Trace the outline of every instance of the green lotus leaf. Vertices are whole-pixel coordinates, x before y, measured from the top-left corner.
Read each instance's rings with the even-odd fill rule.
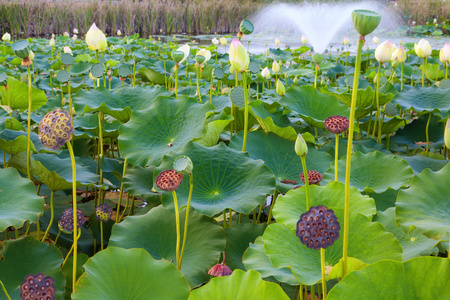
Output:
[[[158,96],[167,96],[171,94],[163,87],[137,87],[123,87],[117,88],[113,93],[102,87],[101,87],[87,91],[80,90],[73,99],[75,109],[80,113],[84,113],[92,111],[100,111],[113,117],[123,123],[126,123],[130,118],[133,111],[145,109],[149,107]]]
[[[206,132],[202,137],[194,140],[194,142],[198,143],[206,147],[211,147],[217,144],[220,138],[220,136],[226,127],[233,121],[233,117],[226,114],[222,111],[219,115],[214,115],[210,118],[208,120]]]
[[[245,252],[243,258],[243,262],[246,268],[254,270],[260,273],[263,278],[269,278],[273,277],[278,281],[287,283],[291,285],[298,285],[300,284],[294,276],[289,268],[284,268],[276,269],[272,264],[269,258],[264,251],[264,243],[262,237],[258,237],[254,243],[250,243],[249,247]]]
[[[0,169],[0,231],[4,231],[7,227],[12,226],[16,228],[21,227],[26,220],[30,220],[32,222],[36,222],[40,213],[44,210],[44,199],[36,195],[34,184],[30,181],[21,177],[18,171],[13,168],[8,168],[6,169]]]
[[[28,92],[28,85],[12,77],[8,77],[8,85],[9,89],[0,89],[0,91],[2,94],[1,100],[1,105],[6,105],[10,106],[12,110],[18,110],[22,112],[28,109],[28,101],[29,97]],[[31,110],[34,111],[38,109],[42,106],[47,102],[47,98],[45,92],[42,90],[32,87],[31,93],[31,97],[32,101]]]
[[[176,230],[175,215],[161,206],[151,209],[146,215],[128,217],[122,222],[113,226],[112,233],[109,242],[109,246],[128,248],[142,248],[149,252],[152,257],[159,260],[173,261],[176,265]],[[210,268],[217,263],[221,252],[225,246],[225,238],[223,229],[212,219],[198,213],[192,209],[190,210],[186,244],[181,271],[184,275],[192,287],[196,287],[207,281],[209,277],[207,273]],[[181,232],[183,236],[185,220],[185,209],[180,212]]]
[[[358,152],[352,154],[351,161],[351,170],[350,185],[357,188],[360,191],[364,191],[367,193],[380,193],[385,191],[389,188],[397,190],[402,187],[408,186],[413,175],[413,171],[406,161],[393,155],[387,155],[378,151],[365,154]],[[346,156],[343,156],[338,163],[338,181],[345,182]],[[334,164],[324,175],[323,182],[329,182],[334,180]]]
[[[304,209],[306,205],[306,195],[305,188],[303,187],[298,189],[292,190],[285,195],[278,197],[276,204],[273,210],[273,214],[277,222],[288,226],[294,229],[301,214],[306,211]],[[314,205],[324,205],[329,208],[344,208],[345,185],[340,182],[335,182],[333,181],[325,186],[310,185],[311,194],[310,195],[311,203],[317,203]],[[370,218],[376,213],[375,203],[374,200],[366,195],[362,195],[356,188],[350,187],[349,209],[351,213],[358,213]]]
[[[122,155],[127,158],[132,164],[141,166],[154,165],[159,165],[164,155],[182,148],[192,139],[201,137],[206,132],[206,120],[207,112],[213,109],[211,104],[208,102],[204,104],[198,103],[193,99],[182,99],[176,100],[161,98],[157,98],[150,107],[144,110],[134,112],[129,122],[121,127],[119,131],[119,147]]]
[[[425,299],[445,299],[448,294],[448,284],[450,281],[450,259],[431,257],[421,257],[404,262],[400,262],[387,260],[378,262],[363,269],[349,274],[329,292],[327,299],[331,300],[336,299]]]
[[[246,224],[240,224],[234,225],[230,227],[225,228],[226,240],[225,254],[226,259],[226,263],[232,270],[236,269],[240,269],[245,270],[242,260],[244,252],[248,248],[249,244],[255,241],[255,239],[263,234],[267,224],[254,224],[248,223]]]
[[[399,191],[396,203],[396,221],[408,231],[413,226],[426,236],[433,239],[442,239],[445,233],[450,232],[450,207],[448,204],[450,169],[450,164],[448,164],[438,172],[434,172],[429,169],[425,169],[422,173],[414,176],[409,189]]]
[[[3,283],[11,299],[21,299],[20,294],[20,286],[27,275],[32,274],[36,275],[43,272],[46,276],[51,276],[55,281],[54,285],[56,290],[55,299],[61,300],[63,297],[66,281],[64,276],[60,269],[63,259],[61,252],[54,245],[40,242],[30,236],[26,236],[20,239],[4,241],[1,254],[3,258],[0,262],[0,279]],[[0,295],[0,300],[8,300],[3,292]]]
[[[381,135],[386,134],[395,132],[395,131],[404,126],[405,122],[403,118],[397,117],[393,117],[395,118],[387,118],[382,122],[381,127]],[[369,120],[364,123],[360,124],[360,129],[367,132],[368,128],[369,130],[369,125],[371,126],[371,130],[373,130],[373,123],[375,122]]]
[[[436,159],[422,155],[418,154],[417,155],[409,156],[398,156],[401,158],[407,161],[414,171],[415,175],[421,173],[424,169],[428,168],[435,172],[440,170],[448,164],[448,160],[442,159]]]
[[[72,295],[72,299],[91,299],[95,300],[106,299],[114,300],[125,299],[158,299],[177,300],[188,299],[190,291],[189,285],[183,276],[172,263],[152,258],[144,249],[124,249],[113,247],[109,247],[91,258],[84,266],[86,271],[79,279],[76,284],[75,291]]]
[[[63,159],[53,154],[40,153],[32,156],[30,164],[30,170],[35,180],[48,186],[53,191],[72,189],[72,167],[70,158],[65,158]],[[88,167],[82,166],[77,164],[77,186],[91,185],[98,181],[98,175],[90,171]],[[12,157],[9,162],[9,165],[16,168],[26,174],[26,151]]]
[[[154,167],[149,167],[145,168],[139,167],[134,167],[132,168],[128,168],[126,174],[124,178],[124,189],[133,195],[137,196],[149,201],[156,203],[160,203],[161,194],[152,191],[153,184],[154,180],[153,179]],[[124,205],[124,203],[121,204]]]
[[[398,95],[393,101],[393,103],[398,104],[403,110],[407,110],[414,109],[419,115],[425,114],[428,112],[444,116],[450,113],[450,97],[449,93],[445,89],[441,89],[435,86],[429,87],[417,87],[403,92]]]
[[[270,260],[275,268],[282,268],[289,267],[298,281],[304,284],[309,285],[315,284],[321,280],[321,272],[320,251],[308,248],[304,245],[296,235],[295,229],[279,223],[268,226],[263,236],[265,253],[269,256]],[[380,223],[372,222],[366,217],[360,214],[351,213],[349,220],[349,235],[348,256],[361,260],[362,262],[370,264],[383,259],[387,259],[402,260],[402,250],[400,245],[393,235],[385,231],[384,227]],[[343,214],[343,210],[331,207],[335,212],[341,226],[340,235],[339,239],[331,246],[326,249],[325,254],[325,264],[331,266],[337,265],[342,257],[344,219]],[[311,205],[319,205],[323,202],[311,201]],[[297,220],[305,210],[305,209],[297,215]]]
[[[295,142],[284,139],[272,133],[266,134],[260,131],[248,132],[246,150],[253,159],[259,159],[263,160],[265,165],[273,172],[277,181],[275,186],[279,192],[284,193],[293,188],[303,184],[298,177],[303,170],[300,158],[295,152],[294,146]],[[314,170],[323,174],[329,168],[332,163],[332,158],[328,153],[316,150],[314,146],[308,146],[308,155],[305,156],[308,170]],[[243,133],[239,131],[238,135],[234,135],[230,143],[229,147],[235,150],[242,150]],[[284,183],[283,180],[294,180],[297,184]]]
[[[184,149],[165,157],[162,164],[155,171],[155,176],[164,170],[171,169],[175,158],[181,155],[185,155],[191,158],[194,166],[193,171],[193,190],[191,204],[197,211],[211,217],[229,207],[239,213],[249,214],[256,207],[265,203],[267,194],[273,194],[275,186],[275,179],[271,171],[261,161],[250,158],[248,154],[232,150],[222,143],[213,147],[209,148],[191,142]],[[189,181],[187,177],[177,190],[178,200],[180,207],[187,204],[189,189]],[[166,208],[173,209],[173,200],[170,192],[163,192],[162,203]]]
[[[235,270],[232,275],[228,276],[214,278],[208,283],[200,288],[192,291],[189,300],[202,300],[206,299],[213,300],[227,300],[231,299],[238,300],[256,299],[265,300],[271,300],[275,299],[280,300],[289,300],[289,298],[278,284],[264,281],[259,273],[253,270],[245,272],[241,270]]]
[[[438,241],[428,238],[421,234],[418,229],[415,229],[410,232],[406,231],[402,227],[397,225],[395,218],[395,209],[396,208],[392,207],[383,212],[378,212],[375,218],[376,221],[381,223],[385,228],[389,232],[393,233],[399,242],[402,247],[403,251],[403,262],[413,258],[421,256],[421,254],[428,255],[430,254],[432,249],[437,245]]]
[[[94,136],[98,136],[99,132],[99,122],[98,117],[99,119],[98,113],[94,113],[92,114],[86,114],[82,116],[79,116],[73,119],[73,124],[75,128],[80,128],[86,132],[92,132]],[[112,120],[104,119],[102,124],[103,134],[103,138],[118,138],[118,129],[122,123],[116,120]]]
[[[138,69],[138,72],[141,77],[143,82],[150,82],[156,85],[164,85],[165,83],[165,78],[164,74],[161,74],[151,69],[148,69],[143,67]]]
[[[27,136],[25,132],[22,132],[22,134],[19,132],[7,129],[0,134],[0,149],[4,151],[12,156],[22,152],[27,151]],[[36,149],[33,143],[31,143],[30,148],[32,152],[36,152]]]
[[[70,256],[67,260],[62,269],[63,273],[66,278],[66,282],[68,283],[72,283],[73,275],[73,256]],[[84,264],[89,260],[89,256],[83,253],[78,253],[77,258],[76,278],[78,281],[78,278],[86,271],[83,267]],[[68,284],[66,288],[65,297],[66,299],[70,299],[70,296],[72,292],[72,288],[73,288],[72,284]]]
[[[290,110],[300,115],[301,118],[307,123],[312,126],[320,128],[325,128],[324,121],[329,117],[335,115],[341,115],[347,117],[349,117],[350,112],[348,107],[341,103],[333,96],[321,93],[311,86],[304,86],[300,87],[293,87],[288,89],[285,95],[279,100],[280,104],[284,105]]]

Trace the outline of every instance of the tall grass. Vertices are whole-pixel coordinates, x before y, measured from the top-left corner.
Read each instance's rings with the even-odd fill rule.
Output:
[[[61,1],[25,0],[0,0],[0,24],[2,32],[9,32],[17,36],[44,36],[54,33],[58,35],[76,28],[82,33],[86,33],[93,22],[109,35],[114,35],[119,28],[126,35],[138,33],[142,36],[156,34],[171,34],[180,33],[193,34],[216,33],[235,33],[241,20],[253,14],[268,3],[273,2],[269,0],[135,0],[98,1],[94,0],[77,1],[73,0]],[[438,18],[440,21],[448,19],[450,11],[450,1],[434,0],[396,0],[396,7],[409,25],[413,20],[419,24]],[[280,2],[305,2],[302,0],[285,0]],[[331,0],[328,2],[339,2],[339,0]],[[319,0],[310,0],[307,2],[314,2]]]

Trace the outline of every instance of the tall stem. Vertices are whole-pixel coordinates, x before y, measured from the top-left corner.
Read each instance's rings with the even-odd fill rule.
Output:
[[[69,114],[72,118],[73,114],[72,105],[71,90],[70,73],[70,66],[68,66],[69,79],[68,82],[68,89],[69,105]]]
[[[52,189],[50,197],[50,204],[51,216],[49,224],[47,228],[41,241],[42,242],[44,242],[46,238],[47,234],[48,234],[53,222],[54,218],[54,206],[53,204],[54,192]]]
[[[177,62],[174,67],[175,71],[175,94],[177,100],[178,83],[178,71],[179,67]]]
[[[32,180],[30,168],[31,156],[30,157],[31,145],[31,117],[32,97],[32,90],[31,73],[29,65],[27,68],[28,74],[28,97],[29,95],[28,104],[28,111],[27,132],[27,175],[28,179]]]
[[[425,58],[423,58],[422,73],[422,87],[424,87],[424,78],[425,64]]]
[[[74,220],[73,229],[74,227],[73,236],[74,239],[73,244],[73,252],[74,250],[73,258],[72,291],[75,292],[76,275],[77,261],[77,245],[78,237],[77,218],[76,183],[76,169],[75,158],[72,146],[70,142],[66,143],[70,154],[72,167],[72,193],[73,215],[73,222]]]
[[[429,148],[429,126],[432,114],[430,111],[426,126],[426,156],[428,156]]]
[[[403,72],[404,74],[403,67],[403,62],[401,62],[401,82],[400,80],[401,84],[401,92],[403,89]]]
[[[197,69],[197,81],[196,79],[197,87],[197,91],[199,99],[200,104],[201,103],[201,101],[202,103],[200,90],[199,85],[200,71],[200,67],[198,64]]]
[[[379,97],[378,93],[379,89],[379,82],[380,78],[379,77],[381,66],[381,61],[379,64],[377,75],[376,89],[375,94],[376,96],[377,110],[374,125],[372,136],[373,139],[377,128],[377,121],[380,122],[380,114]]]
[[[360,68],[361,62],[361,56],[362,48],[364,44],[365,40],[365,36],[360,36],[358,42],[358,46],[355,67],[354,77],[350,115],[348,137],[347,152],[346,163],[345,186],[345,194],[344,217],[344,224],[343,247],[343,277],[345,277],[347,270],[347,256],[348,248],[349,226],[349,207],[350,185],[351,156],[352,152],[352,147],[354,128],[355,116],[355,112],[358,89]]]
[[[335,181],[338,182],[338,162],[339,144],[339,134],[336,134],[335,137],[336,137],[335,146]]]
[[[325,249],[321,248],[320,250],[321,260],[321,264],[322,282],[322,299],[325,300],[326,300],[327,289],[326,284],[325,266]]]
[[[2,281],[0,279],[0,284],[3,290],[3,291],[5,294],[8,300],[12,300],[11,299]]]
[[[118,223],[119,219],[121,204],[121,203],[123,196],[124,177],[126,175],[127,165],[128,161],[126,157],[124,160],[124,164],[122,177],[120,189],[118,204],[116,215],[116,223]]]
[[[279,192],[276,190],[275,190],[272,201],[269,212],[268,217],[267,224],[270,224],[271,222],[272,215],[272,211],[277,199]]]
[[[175,213],[176,221],[176,231],[177,235],[176,244],[176,257],[177,269],[180,270],[181,270],[180,258],[180,226],[179,211],[178,206],[177,196],[175,191],[172,191],[172,197],[173,195]]]
[[[306,160],[304,156],[301,157],[301,159],[303,171],[305,183],[306,193],[306,211],[308,211],[310,207],[310,188],[308,175],[307,173]]]
[[[245,72],[243,72],[242,75],[243,80],[244,96],[245,105],[244,112],[244,133],[242,149],[243,152],[246,151],[247,134],[248,128],[248,104],[249,104],[247,92],[247,80]]]
[[[183,239],[181,251],[179,261],[179,266],[181,270],[183,256],[185,248],[186,242],[188,225],[189,213],[190,205],[193,189],[193,174],[192,172],[189,174],[190,178],[190,188],[188,197],[188,201],[186,209],[186,215],[185,222]]]

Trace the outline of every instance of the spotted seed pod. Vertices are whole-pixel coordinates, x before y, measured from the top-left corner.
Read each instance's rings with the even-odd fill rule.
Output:
[[[42,119],[39,124],[39,138],[42,144],[48,148],[57,150],[67,142],[71,140],[73,134],[74,128],[72,122],[72,118],[67,111],[60,109],[56,109],[56,110],[48,112]]]
[[[45,277],[44,273],[40,273],[36,275],[30,274],[26,276],[20,287],[21,294],[20,295],[21,299],[26,300],[54,300],[55,296],[56,290],[54,286],[54,279],[50,276]]]
[[[321,173],[318,172],[313,170],[308,170],[307,172],[308,176],[308,180],[309,184],[313,185],[314,184],[319,184],[323,177],[322,177]],[[304,184],[305,182],[304,171],[300,175],[300,179]]]
[[[332,245],[339,237],[340,225],[334,211],[322,205],[318,206],[313,206],[306,212],[301,215],[297,225],[296,235],[300,238],[300,241],[308,247],[316,250],[322,248],[324,249]]]
[[[208,272],[209,275],[216,277],[228,276],[232,274],[232,270],[227,266],[223,263],[219,264],[217,264],[212,267]]]
[[[324,123],[325,127],[331,132],[335,134],[339,134],[345,131],[349,128],[349,121],[347,117],[341,116],[337,115],[339,116],[331,116],[326,119]]]
[[[100,205],[95,209],[95,215],[96,219],[102,222],[106,222],[110,220],[113,212],[113,209],[106,203],[104,203]]]
[[[66,233],[70,233],[73,232],[74,228],[73,219],[73,208],[68,208],[64,210],[58,223],[59,227],[62,231]],[[81,210],[77,209],[77,228],[82,228],[80,227],[84,224],[85,220],[84,216]]]
[[[160,189],[166,191],[173,191],[177,189],[181,184],[183,179],[183,175],[179,174],[173,169],[169,169],[171,170],[166,170],[162,172],[157,176],[156,181],[156,186]]]

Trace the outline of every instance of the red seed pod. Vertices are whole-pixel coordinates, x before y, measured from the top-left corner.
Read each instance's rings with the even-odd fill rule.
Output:
[[[173,169],[169,169],[171,170],[166,170],[162,172],[157,176],[156,181],[156,186],[160,189],[166,191],[173,191],[177,189],[181,184],[183,179],[183,175],[179,174]]]
[[[216,277],[228,276],[232,274],[232,270],[227,266],[223,263],[219,264],[217,264],[211,268],[208,272],[209,275]]]
[[[312,170],[308,170],[307,175],[308,173],[308,180],[309,184],[317,184],[321,181],[323,177],[322,176],[319,172]],[[305,183],[304,173],[303,172],[300,174],[300,178],[303,183]]]
[[[339,134],[347,130],[349,126],[349,119],[343,116],[330,116],[325,120],[324,124],[327,129],[331,132],[335,134]]]

